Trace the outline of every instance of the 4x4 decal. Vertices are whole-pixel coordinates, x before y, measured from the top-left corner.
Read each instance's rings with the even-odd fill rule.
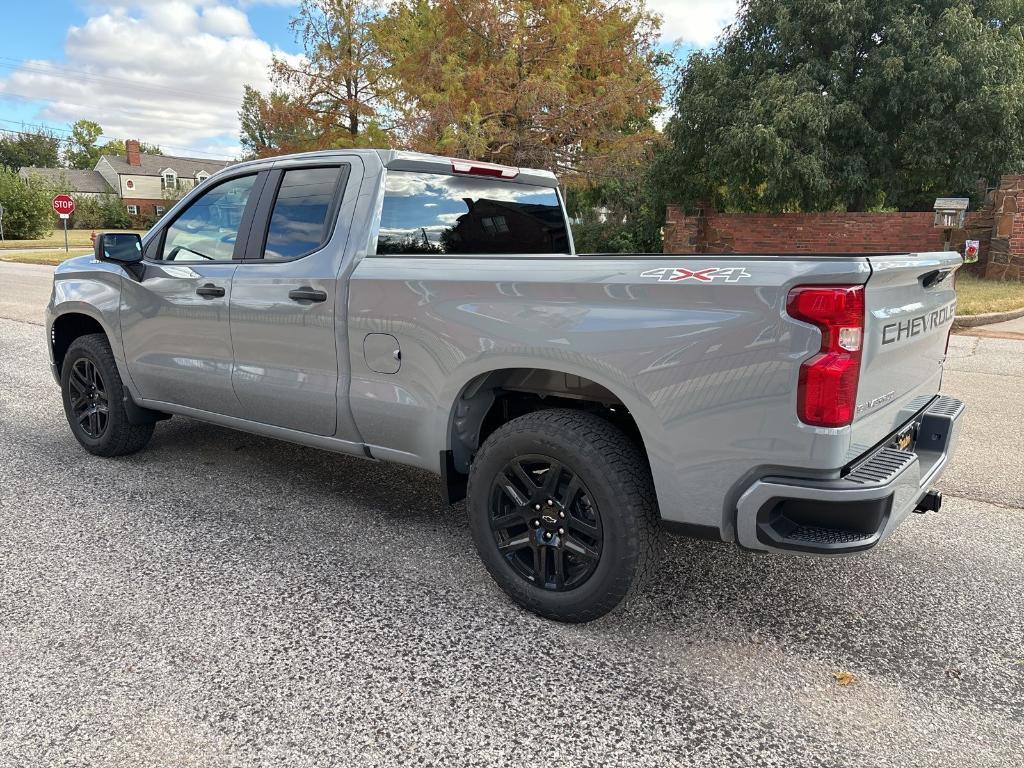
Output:
[[[742,267],[699,268],[695,269],[680,267],[664,267],[648,270],[642,273],[640,277],[657,278],[659,282],[676,282],[691,279],[701,282],[712,282],[716,280],[721,280],[725,282],[737,282],[744,278],[753,276]]]

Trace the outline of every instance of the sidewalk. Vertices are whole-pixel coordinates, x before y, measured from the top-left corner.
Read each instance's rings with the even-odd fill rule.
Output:
[[[32,246],[34,247],[10,248],[0,248],[0,255],[32,253],[48,251],[61,251],[65,250],[63,246]],[[78,252],[86,253],[94,249],[88,246],[71,246],[69,250],[72,255]]]
[[[973,327],[959,328],[954,332],[958,335],[993,338],[1014,339],[1024,340],[1024,316],[1016,319]]]

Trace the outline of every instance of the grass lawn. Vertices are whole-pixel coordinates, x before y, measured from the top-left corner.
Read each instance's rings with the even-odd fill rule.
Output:
[[[14,240],[6,239],[0,243],[0,250],[10,248],[24,248],[39,247],[64,248],[64,233],[62,229],[55,229],[47,237],[31,240]],[[68,233],[68,242],[71,248],[78,246],[91,247],[90,237],[92,230],[88,229],[70,229]],[[102,229],[96,231],[136,231],[141,237],[147,230],[108,230]]]
[[[980,279],[972,275],[961,272],[956,275],[957,307],[957,315],[970,315],[1008,311],[1024,307],[1024,282],[1000,282]]]
[[[76,248],[72,246],[70,254],[66,253],[63,247],[59,249],[41,249],[28,252],[6,253],[0,249],[0,261],[14,262],[32,264],[56,265],[69,258],[90,253],[92,251],[81,247]]]

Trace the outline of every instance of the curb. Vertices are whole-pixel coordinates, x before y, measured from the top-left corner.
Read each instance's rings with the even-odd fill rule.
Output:
[[[974,315],[956,315],[954,321],[954,326],[959,327],[974,327],[1007,321],[1016,319],[1024,316],[1024,307],[1017,309],[1004,312],[989,313]]]

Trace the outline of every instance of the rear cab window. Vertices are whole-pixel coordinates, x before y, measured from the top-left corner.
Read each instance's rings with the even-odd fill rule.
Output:
[[[487,178],[407,171],[387,171],[377,246],[377,255],[512,254],[570,254],[570,247],[566,223],[557,191],[553,188]]]

